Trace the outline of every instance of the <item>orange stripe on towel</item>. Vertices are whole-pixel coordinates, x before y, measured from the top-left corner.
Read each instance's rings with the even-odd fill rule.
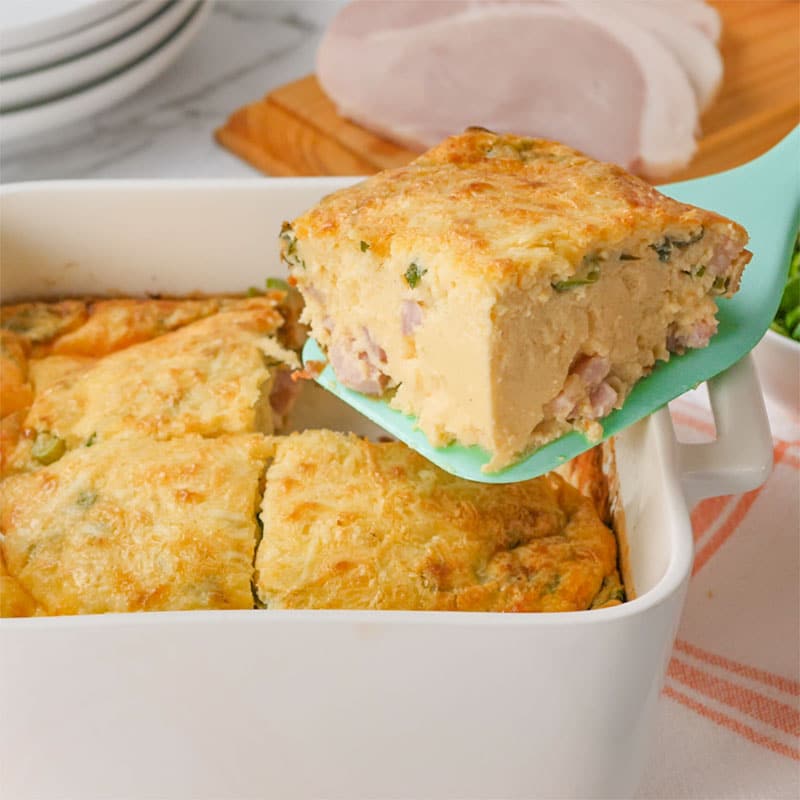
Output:
[[[696,574],[727,540],[731,536],[747,513],[766,484],[741,496],[733,509],[711,538],[698,552],[696,556],[692,574]],[[780,441],[774,450],[774,464],[776,465],[782,461],[786,450],[790,447],[790,442]]]
[[[780,742],[763,735],[749,726],[742,723],[695,700],[667,685],[663,691],[667,697],[685,706],[720,726],[728,729],[742,736],[750,741],[774,752],[788,757],[800,762],[800,750],[787,746]]]
[[[714,666],[722,668],[734,673],[795,696],[800,697],[800,682],[754,667],[747,665],[705,650],[681,639],[675,641],[675,648],[697,659]]]
[[[696,543],[710,528],[718,518],[724,509],[731,501],[731,495],[723,495],[709,498],[700,502],[691,512],[691,519],[694,537]]]
[[[668,675],[675,680],[706,696],[786,733],[795,737],[800,736],[800,711],[792,706],[776,701],[757,692],[700,670],[673,657],[668,668]]]

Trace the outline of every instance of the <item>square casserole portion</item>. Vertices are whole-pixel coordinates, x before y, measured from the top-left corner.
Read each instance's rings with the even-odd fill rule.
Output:
[[[256,516],[270,441],[257,433],[205,439],[195,435],[169,441],[119,439],[73,450],[51,465],[3,480],[0,516],[0,589],[4,594],[0,609],[5,617],[36,613],[51,615],[160,610],[253,608],[252,565],[259,530]]]
[[[624,594],[616,572],[616,543],[614,535],[600,520],[591,501],[556,474],[514,484],[498,485],[472,483],[445,473],[399,442],[373,443],[352,435],[323,430],[272,438],[274,450],[267,472],[262,512],[263,535],[256,557],[256,586],[259,598],[269,609],[312,608],[498,611],[502,612],[569,611],[618,603]]]
[[[71,348],[80,333],[103,315],[98,312],[86,325],[68,334],[70,347],[64,344],[66,337],[56,340],[51,353],[26,361],[26,378],[34,393],[29,408],[17,412],[17,431],[4,430],[3,451],[6,473],[29,470],[54,461],[65,451],[118,438],[145,437],[162,440],[194,434],[210,437],[226,434],[258,432],[270,434],[280,425],[293,400],[295,386],[289,379],[289,370],[299,364],[295,353],[283,348],[275,336],[284,320],[271,297],[241,300],[186,325],[106,354],[112,334],[116,343],[131,335],[130,324],[121,325],[118,332],[110,323],[80,340],[93,342],[92,347]],[[97,305],[128,313],[128,306],[139,301],[108,301]],[[146,314],[159,309],[145,301],[137,318],[149,320]],[[36,304],[37,316],[46,316],[47,304]],[[149,327],[136,334],[149,335]],[[86,352],[103,355],[95,359]],[[16,335],[4,330],[5,337]],[[3,375],[0,385],[8,383]]]
[[[418,417],[419,425],[435,446],[452,441],[480,445],[493,456],[487,469],[496,470],[574,427],[598,437],[598,421],[621,404],[635,382],[672,353],[706,345],[717,329],[715,296],[734,294],[750,253],[744,249],[748,236],[741,226],[714,213],[673,201],[617,166],[598,162],[555,142],[471,130],[447,140],[407,166],[387,171],[331,195],[281,230],[281,251],[306,301],[305,320],[326,350],[340,383],[372,395],[394,389],[391,406]]]

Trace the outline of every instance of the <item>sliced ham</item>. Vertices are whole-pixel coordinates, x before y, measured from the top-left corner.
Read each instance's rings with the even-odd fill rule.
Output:
[[[426,0],[354,0],[336,17],[320,45],[317,65],[320,82],[344,115],[390,138],[412,146],[429,146],[471,125],[559,140],[599,157],[656,178],[686,164],[695,150],[698,104],[685,70],[662,40],[639,25],[597,3],[535,2],[430,2]]]
[[[670,5],[654,2],[641,2],[637,0],[603,0],[603,7],[616,14],[621,14],[650,32],[670,50],[684,69],[695,93],[700,111],[708,107],[716,95],[722,80],[723,68],[722,58],[713,40],[692,23],[688,15],[684,15],[684,4]],[[586,6],[584,0],[572,0],[571,2]]]
[[[671,9],[673,13],[679,16],[705,35],[711,41],[715,44],[719,42],[722,24],[720,16],[716,9],[710,6],[703,0],[672,0],[668,3],[663,0],[643,0],[643,2]],[[637,3],[638,0],[631,0]]]

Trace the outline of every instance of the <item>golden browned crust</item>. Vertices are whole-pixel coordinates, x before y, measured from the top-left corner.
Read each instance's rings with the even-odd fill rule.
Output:
[[[553,256],[577,268],[586,254],[617,242],[640,238],[651,243],[663,231],[693,231],[724,226],[743,248],[748,236],[742,227],[719,215],[669,199],[641,179],[612,164],[598,162],[565,145],[545,140],[498,134],[475,127],[446,140],[404,167],[386,170],[354,186],[333,193],[291,224],[299,242],[307,238],[339,240],[339,246],[358,248],[361,241],[367,242],[374,258],[385,259],[390,253],[407,252],[436,267],[441,283],[468,278],[489,283],[517,281],[545,270],[543,277],[550,282]],[[570,277],[567,270],[559,278]]]
[[[31,596],[14,577],[9,575],[3,554],[2,547],[0,545],[0,618],[21,617],[27,617],[36,615],[39,609],[35,601]]]
[[[7,479],[0,484],[2,548],[9,574],[19,587],[9,612],[19,613],[25,594],[49,615],[149,610],[252,608],[251,575],[257,532],[256,512],[269,445],[258,433],[209,439],[186,437],[166,442],[146,440],[108,442],[70,452],[53,465]]]
[[[0,418],[16,412],[27,410],[33,399],[33,389],[29,381],[28,370],[28,360],[26,352],[25,340],[10,331],[0,329]]]
[[[287,347],[296,349],[304,343],[300,339],[302,331],[297,328],[302,301],[297,292],[288,288],[254,292],[253,296],[202,296],[187,298],[154,298],[74,299],[55,302],[39,301],[0,306],[0,328],[21,338],[33,357],[40,358],[49,354],[98,358],[155,338],[222,311],[262,308],[277,308],[281,314],[280,333]]]
[[[61,336],[79,327],[86,321],[87,315],[86,302],[79,300],[64,300],[57,302],[27,302],[0,306],[0,327],[22,337],[33,347],[44,346]]]
[[[617,568],[614,534],[602,524],[589,501],[555,474],[517,484],[497,485],[470,483],[443,472],[401,443],[371,443],[357,437],[326,431],[308,431],[274,440],[275,454],[268,470],[262,515],[264,533],[256,558],[256,584],[260,598],[268,608],[352,608],[495,611],[563,611],[589,608],[605,581]]]
[[[99,300],[87,303],[88,317],[83,325],[58,337],[52,344],[51,352],[56,354],[101,357],[141,342],[147,341],[216,313],[220,307],[220,298],[206,298],[194,300],[156,299],[124,299]]]
[[[62,376],[38,391],[24,422],[25,439],[21,441],[12,463],[14,470],[36,468],[30,456],[37,436],[47,434],[59,437],[68,449],[119,437],[145,436],[162,440],[190,434],[212,435],[273,430],[268,401],[276,344],[267,338],[279,328],[282,318],[272,304],[252,302],[244,308],[218,313],[151,340],[124,348],[81,369],[76,357],[50,356],[41,363],[68,359]]]

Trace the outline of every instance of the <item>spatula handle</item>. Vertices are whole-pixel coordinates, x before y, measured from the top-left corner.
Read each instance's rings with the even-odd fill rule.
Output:
[[[765,407],[752,357],[748,354],[741,361],[708,382],[708,390],[717,432],[715,441],[702,444],[678,444],[677,460],[687,502],[690,508],[701,499],[713,496],[742,493],[753,489],[764,483],[771,472],[773,459],[772,439]]]

